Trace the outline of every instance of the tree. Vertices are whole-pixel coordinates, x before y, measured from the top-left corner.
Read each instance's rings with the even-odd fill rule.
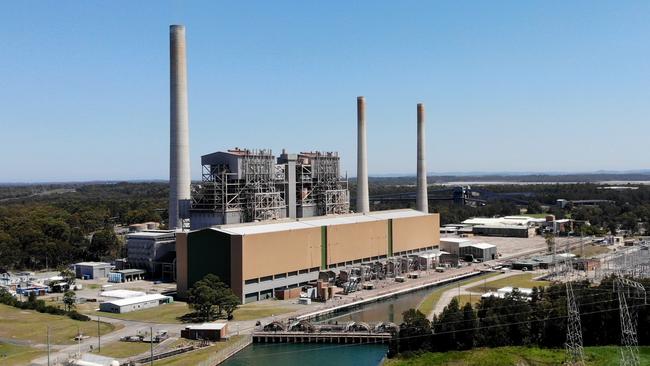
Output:
[[[458,349],[465,350],[474,348],[474,340],[476,332],[477,320],[476,314],[473,308],[471,303],[467,302],[462,309],[463,319],[460,325],[460,330],[456,337],[457,341]]]
[[[99,231],[94,234],[91,241],[88,249],[90,256],[98,260],[103,257],[116,253],[119,246],[119,243],[116,234],[112,228],[106,228]]]
[[[403,313],[403,322],[400,326],[399,337],[392,347],[391,353],[397,353],[412,350],[427,349],[431,343],[431,324],[424,314],[418,310],[414,309],[409,309]]]
[[[194,310],[204,319],[208,321],[214,316],[221,317],[224,311],[229,320],[239,304],[239,299],[228,286],[224,283],[214,274],[208,274],[202,279],[196,282],[189,291],[189,299],[188,304]]]
[[[209,322],[214,314],[214,307],[216,303],[218,295],[216,290],[211,287],[206,283],[202,281],[198,281],[188,292],[189,295],[188,304],[190,308],[197,312],[201,318]]]
[[[76,275],[74,271],[67,267],[61,267],[60,270],[59,277],[63,277],[63,281],[67,283],[70,289],[71,288],[72,288],[76,281]]]
[[[233,318],[233,314],[236,309],[240,303],[240,301],[238,297],[232,293],[232,290],[228,289],[229,293],[224,296],[221,300],[221,306],[226,313],[228,321]]]
[[[76,299],[76,295],[73,291],[69,290],[64,293],[63,298],[63,302],[65,306],[65,310],[68,312],[74,309],[75,307]]]

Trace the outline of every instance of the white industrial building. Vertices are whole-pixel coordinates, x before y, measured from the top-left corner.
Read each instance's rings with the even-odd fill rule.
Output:
[[[472,243],[460,246],[459,251],[461,257],[470,255],[474,258],[482,261],[491,260],[497,259],[497,255],[498,257],[496,246],[491,244],[485,243]]]
[[[124,313],[146,309],[155,307],[173,302],[173,298],[169,296],[158,294],[149,294],[147,295],[108,301],[100,303],[100,311],[115,313]]]
[[[452,255],[460,257],[471,255],[476,259],[483,260],[483,261],[497,259],[498,255],[496,246],[488,243],[473,243],[471,240],[462,238],[441,238],[440,241],[439,249]]]
[[[100,296],[105,297],[122,299],[136,297],[140,297],[146,295],[146,293],[141,291],[135,291],[122,289],[118,289],[116,290],[112,290],[104,291],[100,293]]]
[[[452,255],[459,256],[460,254],[460,247],[471,244],[471,242],[469,239],[459,238],[441,238],[440,240],[439,249],[448,253]]]

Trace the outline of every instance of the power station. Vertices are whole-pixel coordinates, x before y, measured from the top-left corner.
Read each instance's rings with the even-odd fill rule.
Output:
[[[238,148],[206,154],[201,157],[202,173],[200,182],[192,186],[190,179],[187,73],[185,27],[173,24],[170,28],[170,180],[169,227],[176,231],[176,276],[179,296],[184,296],[194,283],[210,273],[218,275],[244,303],[273,296],[285,290],[302,286],[316,280],[323,271],[358,271],[362,268],[390,268],[394,276],[398,276],[402,261],[407,259],[404,271],[409,270],[410,255],[429,252],[439,245],[439,215],[428,213],[424,112],[423,104],[417,104],[417,210],[370,211],[368,179],[366,124],[366,102],[363,96],[357,97],[357,167],[356,214],[350,211],[348,180],[340,175],[340,156],[335,152],[310,151],[294,154],[283,151],[277,158],[271,150]]]

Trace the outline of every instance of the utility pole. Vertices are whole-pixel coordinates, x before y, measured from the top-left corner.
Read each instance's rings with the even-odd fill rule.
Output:
[[[47,326],[47,363],[48,366],[51,366],[50,357],[50,328],[51,327]]]
[[[97,323],[98,339],[98,353],[101,353],[101,339],[100,322],[100,318],[98,315],[97,319]]]
[[[154,361],[153,355],[154,357],[153,350],[153,329],[154,328],[150,327],[150,365],[153,365]]]

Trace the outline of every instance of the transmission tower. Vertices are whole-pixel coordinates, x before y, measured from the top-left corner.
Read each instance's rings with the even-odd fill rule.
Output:
[[[621,329],[620,366],[639,366],[640,364],[637,335],[636,330],[636,320],[630,312],[627,301],[633,294],[637,300],[642,296],[645,305],[646,302],[646,292],[643,286],[639,283],[623,277],[619,276],[614,279],[614,288],[618,295],[620,315]]]
[[[573,290],[572,284],[573,266],[571,258],[569,256],[565,256],[564,266],[565,266],[566,279],[567,315],[567,334],[565,348],[566,346],[567,362],[568,365],[580,366],[584,366],[584,361],[583,342],[580,315]],[[566,253],[569,253],[569,247],[567,243]]]
[[[571,282],[567,280],[566,285],[567,307],[568,316],[567,319],[567,334],[566,345],[567,361],[568,365],[583,366],[584,362],[583,343],[581,324],[579,311],[575,299]]]

